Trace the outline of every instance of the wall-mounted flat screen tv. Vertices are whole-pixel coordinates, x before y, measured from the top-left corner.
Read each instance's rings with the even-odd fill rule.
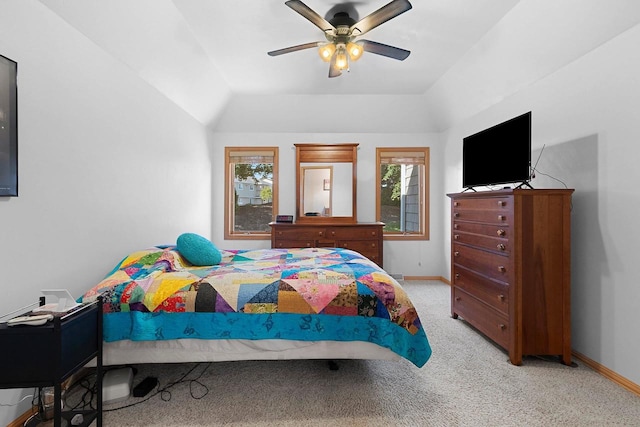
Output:
[[[0,56],[0,197],[5,196],[18,196],[17,127],[17,63],[1,55]]]
[[[528,185],[531,173],[531,112],[528,112],[464,138],[462,166],[463,172],[463,187],[470,189],[474,187],[516,183]]]

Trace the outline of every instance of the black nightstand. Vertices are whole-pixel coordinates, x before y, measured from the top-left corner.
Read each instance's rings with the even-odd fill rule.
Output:
[[[66,316],[57,317],[43,326],[10,326],[0,324],[0,389],[19,388],[54,387],[54,427],[61,427],[62,418],[66,419],[69,426],[72,418],[77,414],[83,414],[83,422],[80,426],[88,426],[95,419],[98,427],[102,424],[102,301],[100,297],[96,302],[82,307]],[[97,409],[92,411],[61,411],[61,383],[94,358],[96,358],[96,381]]]

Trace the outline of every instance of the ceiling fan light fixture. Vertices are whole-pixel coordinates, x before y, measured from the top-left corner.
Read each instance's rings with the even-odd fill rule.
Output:
[[[328,20],[324,18],[300,0],[286,0],[285,4],[320,29],[325,37],[326,42],[312,42],[267,52],[268,56],[278,56],[284,54],[312,48],[316,48],[321,59],[325,62],[330,63],[328,78],[341,76],[343,71],[349,71],[350,61],[358,61],[364,51],[401,61],[409,57],[410,51],[392,46],[368,40],[355,40],[371,30],[411,9],[412,5],[409,0],[393,0],[358,21],[349,15],[350,11],[343,10],[335,13],[333,18]],[[350,8],[348,5],[342,8]]]
[[[361,57],[364,50],[362,46],[360,44],[352,42],[347,43],[347,50],[351,61],[356,61]]]
[[[321,45],[318,50],[318,52],[321,58],[324,62],[330,62],[332,57],[336,50],[336,46],[332,43],[328,43],[328,44]]]
[[[339,70],[343,70],[347,69],[349,64],[348,61],[348,57],[347,52],[345,46],[342,44],[337,47],[337,49],[335,54],[336,56],[336,60],[335,62],[336,66]]]

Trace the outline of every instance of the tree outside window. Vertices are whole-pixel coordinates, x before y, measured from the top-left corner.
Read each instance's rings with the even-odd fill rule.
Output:
[[[428,181],[429,149],[425,147],[399,148],[376,148],[376,155],[378,168],[376,181],[378,185],[377,191],[376,216],[377,220],[385,223],[384,232],[385,239],[392,240],[424,240],[428,239]]]
[[[225,239],[270,239],[270,228],[268,224],[272,221],[277,210],[277,147],[225,147],[225,178],[226,182],[225,209]]]

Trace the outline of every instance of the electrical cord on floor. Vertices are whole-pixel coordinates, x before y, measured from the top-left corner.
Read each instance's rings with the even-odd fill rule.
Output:
[[[93,404],[95,394],[96,396],[95,383],[95,379],[96,375],[94,371],[93,373],[89,374],[77,381],[76,385],[83,388],[84,390],[80,400],[76,405],[72,407],[72,410],[93,410],[97,409]],[[93,382],[89,379],[93,377]]]
[[[190,395],[194,399],[202,399],[209,393],[209,389],[206,385],[199,381],[211,364],[211,361],[205,364],[201,363],[196,364],[177,380],[169,383],[163,387],[157,386],[157,390],[142,400],[126,405],[115,408],[103,409],[103,412],[110,412],[132,407],[145,402],[158,395],[164,401],[171,401],[171,393],[170,389],[176,385],[188,382]],[[73,410],[95,410],[94,402],[96,395],[96,374],[94,370],[77,381],[67,390],[67,398],[74,396],[74,389],[80,387],[84,389],[78,403],[71,408]],[[205,366],[194,379],[187,379],[188,376],[201,366]],[[38,411],[24,423],[26,424],[35,417],[39,415]],[[200,387],[200,393],[196,393],[196,386]],[[35,398],[37,393],[34,393],[33,402],[36,406]]]
[[[126,405],[115,408],[103,409],[103,412],[111,412],[138,405],[145,402],[159,394],[162,401],[167,401],[171,400],[171,393],[170,389],[176,385],[187,382],[189,383],[189,391],[192,398],[197,399],[201,399],[209,393],[208,387],[201,382],[199,380],[209,367],[211,362],[205,364],[201,372],[193,379],[186,378],[199,367],[204,365],[201,363],[196,364],[177,380],[170,383],[163,387],[157,386],[156,391],[143,399]],[[67,394],[67,398],[77,396],[73,389],[80,387],[84,389],[79,401],[70,409],[75,410],[95,410],[96,393],[95,384],[96,373],[94,371],[79,379],[75,384],[73,388],[68,390]],[[199,393],[197,393],[196,387],[200,388]]]
[[[104,409],[103,412],[107,412],[114,411],[138,405],[149,400],[155,396],[160,395],[160,397],[163,401],[167,401],[171,400],[171,393],[169,389],[178,384],[189,382],[190,392],[192,398],[196,399],[200,399],[208,394],[209,390],[205,385],[198,381],[212,363],[207,363],[205,367],[202,371],[196,378],[189,380],[185,378],[201,365],[200,363],[195,365],[179,379],[170,383],[163,387],[159,387],[155,392],[142,400],[116,408]],[[205,390],[203,394],[199,396],[194,395],[193,385],[196,384],[200,386]]]
[[[190,394],[193,399],[201,399],[208,394],[209,390],[207,386],[200,382],[199,380],[212,363],[208,362],[199,374],[193,379],[186,379],[188,375],[189,375],[197,368],[203,365],[202,363],[196,364],[179,379],[170,383],[163,387],[158,387],[156,391],[142,400],[126,405],[120,407],[107,409],[103,409],[103,412],[111,412],[135,406],[149,400],[155,396],[160,395],[160,398],[164,401],[171,401],[171,393],[169,390],[174,386],[188,381]],[[201,387],[204,391],[198,395],[195,394],[194,385]]]
[[[197,364],[190,370],[178,380],[165,386],[162,390],[160,390],[162,400],[167,401],[171,400],[171,394],[168,389],[180,383],[189,381],[189,388],[190,394],[193,399],[200,399],[207,395],[209,391],[208,387],[199,381],[198,381],[210,366],[212,362],[208,362],[200,374],[198,374],[196,378],[190,380],[186,380],[186,377],[197,368],[203,364]],[[194,384],[200,386],[204,391],[200,396],[196,396],[194,392]]]
[[[66,392],[66,403],[73,398],[74,402],[76,393],[75,390],[79,387],[84,390],[78,403],[72,406],[70,410],[97,410],[96,405],[94,405],[96,395],[95,383],[96,375],[96,371],[92,370],[85,375],[74,382]],[[119,369],[123,366],[112,366],[103,370],[103,375],[112,370]],[[137,368],[133,368],[134,376],[137,372]]]

